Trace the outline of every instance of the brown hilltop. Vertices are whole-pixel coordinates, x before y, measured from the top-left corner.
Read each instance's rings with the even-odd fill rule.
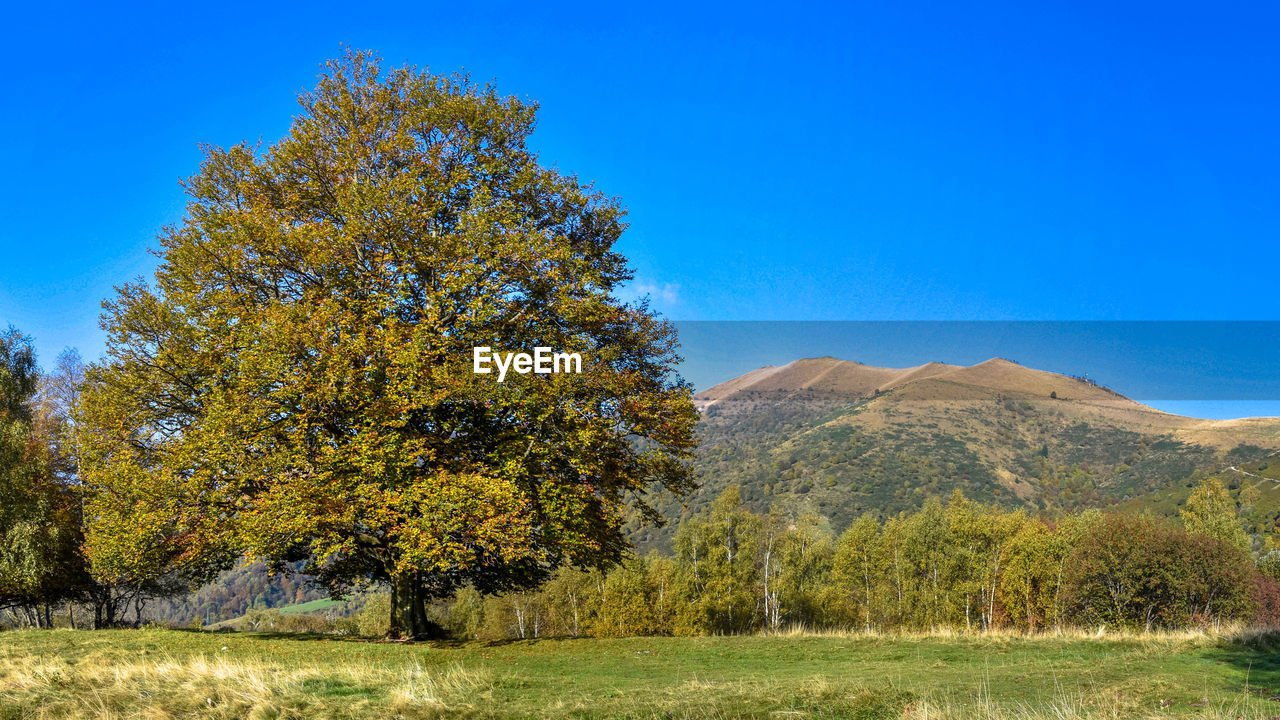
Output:
[[[1001,358],[994,358],[969,367],[958,367],[930,378],[934,382],[917,384],[903,397],[918,400],[943,399],[948,395],[945,384],[959,385],[982,391],[996,391],[1034,397],[1053,398],[1059,400],[1128,410],[1158,413],[1158,411],[1131,400],[1111,390],[1081,379],[1050,372],[1031,369]]]
[[[855,397],[873,395],[915,380],[938,376],[960,368],[936,362],[914,367],[900,369],[876,367],[829,357],[800,359],[779,367],[770,366],[756,370],[698,393],[694,399],[701,409],[741,393],[781,393],[808,390]]]
[[[1103,405],[1137,408],[1145,407],[1114,392],[1082,380],[1054,373],[1031,369],[999,357],[968,367],[935,362],[909,368],[882,368],[830,357],[797,360],[782,366],[761,368],[698,393],[694,399],[702,409],[742,393],[815,391],[852,396],[868,396],[914,385],[912,392],[899,394],[915,400],[944,399],[963,397],[967,394],[948,385],[958,385],[981,389],[1058,398]]]
[[[999,443],[972,425],[973,413],[958,418],[956,408],[969,407],[976,413],[997,403],[1020,402],[1065,421],[1095,423],[1145,434],[1164,435],[1204,445],[1230,448],[1244,441],[1266,447],[1280,447],[1280,419],[1213,421],[1168,414],[1132,400],[1114,391],[1079,378],[1030,368],[998,357],[968,367],[935,362],[908,368],[876,367],[830,357],[799,359],[782,366],[761,368],[695,394],[695,403],[702,412],[716,405],[719,413],[754,411],[771,403],[787,403],[797,397],[844,401],[864,401],[859,412],[830,421],[836,424],[856,424],[868,427],[906,426],[928,423],[978,440],[980,455],[991,456]]]

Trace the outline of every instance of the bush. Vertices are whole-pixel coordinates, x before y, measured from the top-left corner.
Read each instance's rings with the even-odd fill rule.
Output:
[[[1068,603],[1076,620],[1086,625],[1107,624],[1140,629],[1194,625],[1252,617],[1255,602],[1253,587],[1258,576],[1246,552],[1206,535],[1191,534],[1150,518],[1111,514],[1094,525],[1080,537],[1067,564],[1068,571],[1065,580]]]
[[[1280,550],[1270,550],[1257,559],[1257,566],[1260,572],[1274,580],[1280,581]]]
[[[369,637],[378,637],[385,636],[389,633],[391,604],[389,595],[385,593],[379,593],[371,596],[354,618],[358,635]]]
[[[459,639],[480,639],[485,624],[484,599],[478,591],[471,587],[464,587],[458,591],[444,619],[443,625],[450,634]]]
[[[1273,629],[1280,628],[1280,583],[1272,577],[1259,572],[1256,576],[1252,589],[1251,598],[1255,609],[1251,622],[1254,627]]]

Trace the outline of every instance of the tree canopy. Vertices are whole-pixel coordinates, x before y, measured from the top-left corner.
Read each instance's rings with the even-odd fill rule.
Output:
[[[101,532],[89,534],[88,552],[98,570],[125,574],[161,563],[198,577],[243,552],[281,564],[301,558],[335,593],[364,580],[386,581],[392,588],[392,633],[415,637],[432,633],[424,602],[469,584],[483,591],[527,587],[562,565],[593,566],[615,563],[629,547],[620,529],[627,507],[647,512],[646,493],[655,488],[687,492],[695,417],[688,386],[674,375],[676,340],[673,328],[639,304],[622,303],[614,295],[631,271],[614,246],[625,228],[623,207],[570,175],[542,165],[527,145],[537,107],[460,76],[438,76],[407,67],[384,72],[369,53],[350,52],[328,66],[285,137],[270,147],[208,148],[200,171],[185,184],[190,199],[184,221],[163,233],[154,284],[126,284],[104,308],[108,357],[88,372],[80,429],[86,480],[96,488]],[[473,346],[512,350],[544,346],[582,354],[582,374],[508,375],[505,382],[471,372]]]

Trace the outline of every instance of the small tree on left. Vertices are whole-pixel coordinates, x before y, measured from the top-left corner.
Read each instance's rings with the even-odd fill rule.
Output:
[[[9,610],[23,623],[38,627],[51,627],[53,606],[78,597],[88,580],[80,552],[80,513],[54,442],[57,427],[42,410],[41,376],[30,339],[11,327],[0,335],[0,610]]]

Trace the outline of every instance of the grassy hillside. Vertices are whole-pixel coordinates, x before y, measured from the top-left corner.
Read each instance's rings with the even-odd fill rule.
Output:
[[[288,614],[298,614],[320,612],[337,609],[345,606],[342,601],[324,598],[323,599],[315,600],[294,605],[283,606],[278,608],[281,613]]]
[[[174,631],[8,632],[0,637],[0,718],[402,718],[1019,718],[1271,718],[1280,711],[1272,689],[1280,687],[1280,663],[1266,637],[1243,644],[1201,635],[1106,639],[1074,637],[746,637],[549,640],[495,644],[417,645],[362,642],[310,636],[230,635]]]
[[[1208,421],[1162,413],[1085,380],[1034,370],[998,358],[967,368],[936,363],[905,369],[875,368],[832,358],[818,358],[756,371],[701,392],[694,398],[703,413],[698,461],[704,486],[682,507],[673,501],[662,508],[671,518],[701,508],[730,484],[740,485],[748,502],[761,511],[774,504],[806,506],[841,529],[862,513],[890,514],[920,505],[928,496],[946,497],[958,488],[972,499],[1052,513],[1121,504],[1141,506],[1163,492],[1182,487],[1195,472],[1210,473],[1261,461],[1280,447],[1280,419]],[[662,546],[669,540],[669,530],[637,532],[641,547]]]
[[[1119,509],[1130,511],[1149,510],[1159,515],[1176,516],[1184,505],[1192,490],[1201,475],[1217,476],[1236,501],[1249,534],[1275,533],[1280,530],[1280,454],[1273,454],[1253,462],[1229,465],[1209,473],[1198,473],[1182,482],[1172,484],[1152,493],[1123,503]]]
[[[242,615],[202,627],[206,631],[233,631],[244,632],[255,631],[325,633],[350,634],[357,625],[351,618],[370,600],[367,594],[357,593],[343,600],[336,600],[325,598],[292,605],[285,605],[272,608],[251,609]]]

